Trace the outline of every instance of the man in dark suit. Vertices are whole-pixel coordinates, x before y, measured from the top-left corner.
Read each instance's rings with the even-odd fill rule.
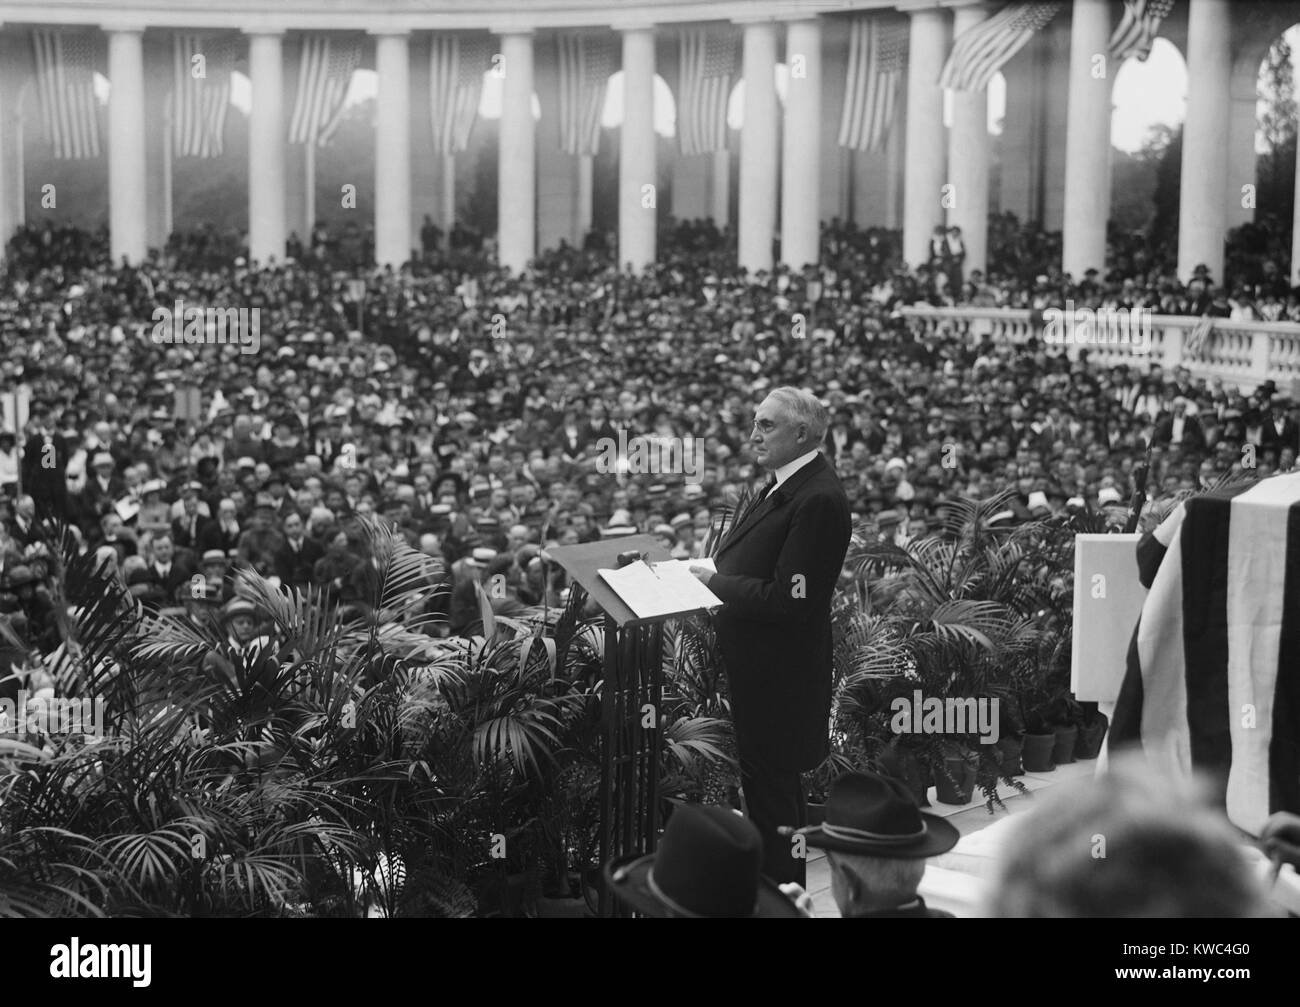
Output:
[[[177,560],[174,551],[174,544],[171,534],[164,532],[154,538],[152,543],[153,559],[147,568],[148,582],[157,586],[167,600],[173,598],[178,587],[189,581],[192,574],[189,566]]]
[[[1274,396],[1270,403],[1271,415],[1262,423],[1260,447],[1265,451],[1272,450],[1279,458],[1282,449],[1289,447],[1295,453],[1300,452],[1300,429],[1289,416],[1290,401],[1284,397]]]
[[[283,521],[284,543],[274,554],[274,569],[284,585],[294,587],[304,587],[311,582],[314,565],[324,556],[324,550],[318,542],[305,536],[303,518],[296,512],[290,512]]]
[[[73,450],[71,440],[58,432],[56,414],[47,411],[35,416],[22,456],[22,487],[34,498],[39,516],[53,515],[65,520],[77,520],[80,511],[69,498],[66,471]]]
[[[125,482],[115,470],[117,464],[111,453],[101,449],[92,455],[89,466],[90,470],[80,497],[82,528],[89,535],[93,535],[102,517],[113,511],[113,504],[125,494]]]
[[[713,620],[728,680],[746,811],[764,837],[764,873],[778,882],[803,883],[805,861],[792,855],[792,844],[776,832],[779,826],[805,826],[808,809],[800,773],[815,768],[829,752],[828,727],[832,688],[831,602],[852,532],[848,499],[829,462],[820,452],[828,421],[826,408],[811,394],[789,386],[773,390],[758,407],[750,440],[756,462],[773,475],[762,495],[736,522],[715,555],[716,573],[702,566],[691,569],[725,603]]]
[[[203,488],[200,483],[190,483],[184,488],[183,503],[183,513],[172,522],[172,537],[177,548],[190,551],[196,560],[203,552],[220,547],[220,529],[215,519],[203,515],[199,509],[199,494]]]
[[[36,505],[32,496],[24,494],[17,498],[12,518],[8,521],[8,533],[21,550],[38,541],[41,537],[36,525]]]
[[[1188,401],[1181,397],[1174,399],[1171,413],[1156,423],[1152,437],[1153,443],[1158,446],[1177,446],[1189,451],[1198,452],[1204,450],[1205,440],[1203,431],[1195,417],[1187,415]],[[1266,421],[1265,426],[1266,434],[1269,426]]]

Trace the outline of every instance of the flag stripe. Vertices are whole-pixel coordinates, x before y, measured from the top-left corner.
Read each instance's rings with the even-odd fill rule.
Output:
[[[1109,44],[1111,59],[1121,62],[1133,56],[1144,62],[1149,54],[1162,22],[1172,11],[1175,0],[1126,0],[1121,21],[1112,34]]]
[[[1270,812],[1300,809],[1300,671],[1300,620],[1294,616],[1300,609],[1300,500],[1288,509],[1285,550],[1287,571],[1282,597],[1282,612],[1291,614],[1291,618],[1283,618],[1279,638],[1276,683],[1272,702],[1273,713],[1268,758],[1271,769],[1267,808]]]
[[[1208,494],[1189,505],[1182,532],[1184,650],[1186,661],[1187,718],[1190,735],[1192,765],[1198,769],[1227,772],[1231,759],[1227,680],[1228,648],[1227,634],[1228,552],[1232,509],[1228,501]]]
[[[89,35],[54,29],[32,29],[32,36],[36,78],[46,136],[57,159],[85,159],[99,156],[99,105],[94,93],[94,43]]]
[[[1227,584],[1259,586],[1262,590],[1228,590],[1226,619],[1228,647],[1228,696],[1225,710],[1230,730],[1230,767],[1227,783],[1227,812],[1232,820],[1261,827],[1269,809],[1270,747],[1273,728],[1273,702],[1278,676],[1287,550],[1278,548],[1287,532],[1292,506],[1300,494],[1300,477],[1288,476],[1262,481],[1249,491],[1232,499]],[[1245,722],[1247,711],[1252,711],[1253,721]]]
[[[905,68],[909,26],[906,21],[862,15],[850,21],[849,56],[846,73],[845,96],[838,141],[839,145],[862,151],[878,150],[884,145],[895,117],[902,73]]]
[[[342,120],[353,73],[360,62],[360,40],[317,34],[303,37],[294,107],[290,115],[289,142],[322,146],[328,143]]]
[[[491,51],[486,39],[444,33],[433,37],[430,57],[431,125],[435,150],[441,154],[456,153],[467,149],[477,115],[483,84],[483,76],[487,72]]]
[[[994,14],[963,32],[955,41],[939,79],[940,87],[963,90],[977,90],[986,88],[996,72],[1029,42],[1038,31],[1053,19],[1065,4],[1058,2],[1023,2],[1009,3]]]
[[[1275,810],[1300,810],[1300,623],[1291,614],[1300,610],[1300,578],[1289,573],[1300,568],[1300,474],[1286,474],[1252,484],[1237,484],[1197,496],[1175,511],[1155,535],[1169,546],[1155,575],[1128,653],[1128,665],[1113,720],[1108,753],[1139,740],[1149,759],[1178,779],[1199,770],[1215,781],[1230,821],[1254,833]]]
[[[206,36],[177,32],[173,34],[173,96],[172,143],[176,155],[209,158],[221,156],[224,150],[224,131],[231,93],[231,79],[237,47],[241,44],[238,35]],[[194,76],[195,58],[203,55],[203,77]]]
[[[677,128],[680,149],[683,155],[692,156],[727,149],[727,107],[737,69],[735,35],[730,32],[699,28],[682,30],[680,36],[680,65]]]
[[[557,46],[559,73],[559,120],[561,149],[572,155],[594,155],[598,153],[600,136],[600,119],[603,112],[609,78],[612,72],[612,57],[608,39],[579,32],[563,32],[557,35]]]

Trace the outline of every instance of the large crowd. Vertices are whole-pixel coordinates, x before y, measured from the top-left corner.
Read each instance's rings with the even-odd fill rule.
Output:
[[[747,275],[734,267],[734,236],[707,223],[674,224],[660,233],[660,262],[638,276],[613,268],[609,235],[546,253],[521,277],[498,269],[474,233],[422,231],[420,255],[403,269],[361,269],[371,236],[318,228],[269,269],[248,263],[240,235],[208,229],[177,236],[142,265],[112,265],[105,236],[67,227],[25,228],[11,241],[0,292],[0,387],[10,425],[0,428],[0,693],[9,668],[40,678],[40,662],[64,642],[51,584],[51,530],[60,522],[149,610],[182,612],[218,605],[235,649],[257,646],[258,611],[234,589],[233,571],[245,566],[286,587],[318,586],[329,604],[364,608],[375,587],[369,529],[382,522],[430,558],[444,585],[439,633],[474,634],[481,618],[475,583],[495,578],[492,604],[503,612],[565,600],[564,572],[541,561],[547,548],[647,532],[678,558],[699,558],[717,512],[762,476],[745,451],[756,405],[773,387],[810,387],[832,416],[825,443],[862,526],[899,541],[937,533],[947,500],[1012,494],[990,523],[1009,525],[1086,508],[1122,525],[1145,468],[1151,496],[1185,493],[1246,465],[1264,475],[1293,466],[1300,444],[1292,402],[1269,383],[1250,393],[1134,359],[1108,368],[1035,339],[1015,344],[914,327],[898,309],[910,305],[1147,307],[1162,313],[1300,320],[1300,305],[1265,234],[1252,236],[1257,254],[1230,256],[1233,280],[1220,284],[1204,270],[1180,284],[1169,263],[1137,239],[1113,235],[1108,270],[1074,278],[1059,271],[1059,238],[999,216],[992,221],[988,275],[966,271],[960,232],[938,230],[929,262],[913,271],[900,264],[898,233],[831,222],[824,230],[820,267]],[[1122,902],[1131,915],[1255,915],[1269,912],[1221,821],[1157,805],[1169,792],[1122,781],[1083,802],[1046,808],[1006,860],[994,915],[1092,915]],[[926,830],[895,784],[868,773],[836,781],[826,819],[868,837],[908,828],[927,840],[836,841],[823,827],[804,830],[809,845],[826,847],[841,915],[937,915],[918,894],[926,859],[951,849],[957,833],[935,818]],[[807,893],[759,881],[753,828],[726,810],[674,814],[657,857],[754,867],[736,886],[702,884],[672,893],[674,910],[721,916],[758,902],[761,915],[811,914]],[[1141,848],[1191,836],[1177,869],[1217,883],[1129,884],[1143,869],[1141,857],[1097,890],[1092,861],[1048,856],[1068,846],[1055,834],[1118,806]],[[665,903],[641,882],[651,858],[609,866],[611,891],[639,911],[660,914]],[[1300,820],[1274,816],[1271,854],[1299,863]],[[235,311],[189,323],[186,307]]]
[[[1154,306],[1163,311],[1234,314],[1300,316],[1273,260],[1253,258],[1229,290],[1203,275],[1181,285],[1160,260],[1116,237],[1111,271],[1075,279],[1048,265],[1055,238],[995,217],[988,275],[963,273],[960,234],[938,233],[932,262],[914,271],[900,266],[898,233],[831,223],[824,228],[821,267],[748,276],[734,267],[732,236],[708,223],[677,223],[660,234],[660,262],[640,275],[617,272],[603,235],[543,254],[522,277],[497,269],[471,233],[459,232],[448,245],[426,228],[420,255],[402,270],[347,267],[356,250],[320,228],[283,263],[257,270],[244,260],[237,236],[209,229],[178,237],[140,266],[111,265],[104,236],[66,227],[25,228],[11,242],[0,297],[0,391],[23,389],[26,426],[0,432],[0,609],[17,613],[34,649],[58,646],[57,620],[42,605],[41,522],[52,516],[72,524],[87,550],[99,550],[143,603],[158,609],[192,600],[197,576],[211,602],[231,601],[232,569],[245,564],[285,585],[322,584],[340,604],[363,605],[371,569],[358,516],[380,518],[442,564],[448,581],[447,633],[471,632],[478,613],[472,581],[504,574],[503,608],[563,601],[564,576],[542,576],[542,549],[639,531],[657,536],[676,557],[698,557],[715,511],[762,475],[745,454],[754,408],[769,389],[786,384],[812,388],[832,413],[826,444],[858,515],[899,540],[935,532],[945,500],[1015,490],[999,521],[1016,522],[1090,506],[1121,522],[1134,490],[1134,471],[1150,453],[1153,494],[1194,490],[1254,452],[1260,474],[1291,467],[1300,445],[1290,403],[1269,384],[1251,394],[1148,365],[1145,359],[1106,369],[1032,339],[1023,344],[975,342],[951,332],[914,332],[897,308],[911,304]],[[155,319],[190,306],[243,309],[244,342],[218,343],[211,317],[174,342]],[[641,439],[654,449],[610,465],[610,447]],[[700,460],[674,473],[647,459]]]

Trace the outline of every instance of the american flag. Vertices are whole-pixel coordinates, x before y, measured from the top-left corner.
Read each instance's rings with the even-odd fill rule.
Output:
[[[683,155],[690,156],[727,149],[727,108],[733,78],[737,71],[737,49],[735,33],[728,31],[713,31],[703,28],[683,30],[680,37],[680,74],[677,125],[680,148]]]
[[[100,153],[99,128],[99,106],[94,93],[93,78],[96,40],[89,34],[51,29],[34,29],[32,33],[37,84],[47,138],[57,159],[84,159],[98,157]]]
[[[1174,0],[1125,0],[1123,16],[1111,37],[1109,45],[1111,59],[1119,63],[1135,55],[1139,61],[1145,61],[1149,54],[1161,23],[1172,11]]]
[[[359,66],[361,55],[360,39],[323,35],[308,35],[303,38],[296,97],[290,120],[289,142],[323,146],[329,142],[341,119],[353,72]]]
[[[599,150],[600,120],[605,100],[608,80],[613,70],[611,42],[607,37],[574,32],[562,32],[557,37],[559,76],[559,116],[561,149],[572,155],[595,155]]]
[[[176,31],[173,38],[174,76],[171,106],[174,152],[179,156],[211,158],[221,156],[223,152],[225,121],[230,102],[232,72],[238,47],[243,43],[237,33],[209,37]],[[195,73],[198,65],[203,67],[204,76],[196,78]],[[194,62],[196,54],[204,57],[202,65]]]
[[[895,114],[901,76],[907,60],[909,26],[907,21],[863,16],[854,18],[850,25],[849,54],[844,103],[838,145],[862,151],[875,151],[883,146]]]
[[[1054,18],[1063,6],[1064,2],[1014,2],[1006,5],[990,17],[969,29],[955,40],[948,60],[939,78],[939,86],[961,90],[979,90],[987,87],[996,72],[1029,42],[1035,34]]]
[[[1205,315],[1199,320],[1185,339],[1182,352],[1182,356],[1186,359],[1206,361],[1214,332],[1214,316]]]
[[[438,34],[432,40],[430,74],[433,141],[435,149],[439,154],[452,154],[466,150],[475,123],[482,91],[484,74],[488,69],[493,51],[487,39],[467,37],[453,34]]]

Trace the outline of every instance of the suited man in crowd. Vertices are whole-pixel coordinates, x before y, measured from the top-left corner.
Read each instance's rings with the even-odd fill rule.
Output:
[[[178,561],[175,556],[174,541],[169,533],[162,533],[152,540],[153,561],[147,566],[148,582],[157,586],[165,598],[173,598],[178,588],[189,581],[191,575],[189,566]]]
[[[8,534],[20,548],[24,549],[40,540],[40,534],[36,526],[36,507],[34,499],[30,495],[24,494],[16,499],[12,517],[8,520]]]
[[[318,542],[306,536],[304,523],[299,513],[291,512],[284,518],[283,525],[285,540],[274,556],[274,569],[284,585],[294,587],[304,587],[310,582],[314,566],[324,555],[324,550]]]
[[[1300,453],[1300,430],[1295,421],[1288,416],[1289,400],[1283,397],[1274,397],[1270,404],[1270,416],[1262,423],[1260,445],[1263,451],[1272,450],[1276,456],[1280,456],[1282,449],[1290,447],[1293,453]]]
[[[38,514],[43,516],[48,513],[66,520],[77,516],[71,510],[67,486],[67,468],[73,452],[72,442],[57,431],[55,414],[51,411],[34,414],[22,457],[22,487],[34,498]]]
[[[1156,423],[1153,434],[1153,443],[1158,446],[1178,446],[1188,450],[1197,451],[1203,450],[1205,445],[1205,437],[1198,420],[1193,416],[1187,415],[1187,399],[1180,397],[1174,399],[1171,414]]]
[[[832,688],[831,601],[852,533],[848,499],[830,463],[820,451],[828,425],[827,410],[814,395],[786,385],[771,392],[758,407],[750,441],[756,462],[771,475],[762,495],[738,518],[715,555],[716,573],[698,565],[691,569],[724,604],[714,615],[715,629],[729,683],[745,808],[764,839],[764,874],[779,882],[804,883],[804,860],[791,855],[791,842],[776,831],[782,826],[797,828],[806,825],[807,805],[800,774],[817,766],[829,751],[828,726]]]
[[[183,492],[183,510],[181,515],[173,521],[172,528],[173,541],[178,548],[188,550],[196,556],[212,549],[220,548],[220,529],[215,519],[203,515],[199,508],[199,494],[202,489],[201,484],[191,483],[186,486]]]

